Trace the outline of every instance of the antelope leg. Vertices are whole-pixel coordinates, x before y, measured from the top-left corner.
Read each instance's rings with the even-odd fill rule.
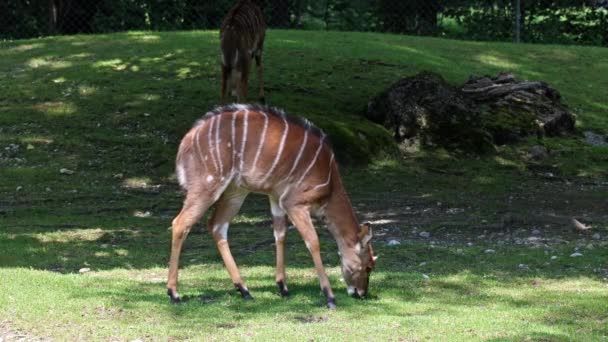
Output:
[[[232,219],[238,212],[248,193],[241,190],[231,190],[224,193],[217,202],[215,210],[208,222],[208,229],[212,235],[226,267],[235,287],[245,299],[253,299],[242,279],[235,261],[230,250],[227,236],[229,224]]]
[[[332,309],[336,308],[335,298],[328,278],[324,270],[320,252],[320,248],[318,236],[312,223],[308,207],[300,206],[296,206],[288,209],[288,213],[289,217],[298,230],[311,254],[320,282],[321,288],[326,297],[328,308]]]
[[[265,96],[264,89],[263,74],[262,53],[261,51],[258,51],[255,56],[256,63],[257,67],[257,73],[259,88],[259,99],[261,103],[265,103]]]
[[[289,292],[286,283],[286,278],[284,258],[284,245],[287,228],[287,218],[284,211],[281,209],[276,200],[271,197],[270,200],[272,216],[273,216],[273,226],[276,248],[276,283],[280,294],[283,298],[289,296]]]
[[[179,303],[180,299],[177,290],[178,273],[179,259],[183,243],[191,228],[202,216],[212,203],[210,197],[208,201],[189,193],[184,202],[184,206],[176,218],[172,221],[172,240],[171,253],[169,265],[169,272],[167,286],[167,293],[170,297],[173,303]]]

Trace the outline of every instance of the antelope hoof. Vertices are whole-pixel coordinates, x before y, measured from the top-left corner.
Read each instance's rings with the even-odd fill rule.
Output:
[[[178,294],[172,289],[167,289],[167,295],[170,297],[172,305],[173,304],[179,304],[181,303],[181,299],[180,299]]]
[[[282,281],[280,281],[276,283],[281,297],[285,298],[290,296],[290,294],[286,287],[284,282]]]
[[[337,308],[335,300],[335,298],[328,298],[327,301],[327,305],[328,309],[333,310],[335,310]]]
[[[239,284],[235,284],[235,288],[240,292],[244,300],[252,300],[254,299],[246,288]]]

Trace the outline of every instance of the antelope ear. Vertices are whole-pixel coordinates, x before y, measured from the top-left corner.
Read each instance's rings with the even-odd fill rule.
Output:
[[[368,222],[361,224],[361,229],[358,235],[359,240],[360,240],[362,246],[365,246],[371,241],[372,237],[372,233],[371,226],[369,222]]]

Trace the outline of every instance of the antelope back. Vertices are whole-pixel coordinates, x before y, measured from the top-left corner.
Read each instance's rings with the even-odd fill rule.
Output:
[[[250,0],[239,0],[230,10],[224,19],[220,29],[220,38],[222,53],[222,65],[229,67],[239,67],[238,64],[250,61],[254,54],[260,54],[263,47],[266,26],[261,9],[254,3]]]
[[[221,107],[207,114],[195,124],[182,140],[177,156],[176,165],[178,179],[183,188],[188,191],[214,188],[223,188],[232,182],[238,186],[256,192],[268,193],[278,199],[285,197],[288,193],[308,191],[311,196],[326,196],[331,188],[332,172],[335,168],[334,155],[323,132],[306,120],[290,116],[275,108],[246,105],[234,105]]]

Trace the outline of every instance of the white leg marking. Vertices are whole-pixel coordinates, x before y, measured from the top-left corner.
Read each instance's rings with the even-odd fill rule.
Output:
[[[270,197],[269,198],[271,207],[271,211],[273,218],[283,219],[285,216],[285,211],[281,208],[279,204],[274,198]],[[286,230],[287,229],[280,231],[274,230],[273,234],[275,238],[275,241],[283,240],[285,238]]]
[[[180,163],[177,164],[176,169],[176,173],[178,181],[178,182],[181,186],[185,188],[187,183],[186,175],[185,170],[183,164],[183,163],[180,159]]]
[[[243,169],[244,155],[245,147],[247,142],[248,126],[248,119],[249,111],[245,108],[243,127],[243,134],[241,143],[240,154],[240,159],[239,174],[243,175],[242,174]]]
[[[213,151],[212,139],[214,123],[217,116],[217,115],[213,116],[212,116],[208,133],[208,145],[211,157],[216,171],[218,170],[218,166]]]
[[[287,118],[283,117],[284,126],[285,126],[283,133],[277,153],[277,154],[270,169],[262,179],[260,183],[263,184],[270,176],[276,167],[278,163],[282,153],[284,149],[286,139],[288,134],[289,128],[289,124],[286,119]]]
[[[355,294],[355,288],[352,286],[347,286],[347,292],[349,296],[351,296]]]
[[[290,171],[285,179],[289,179],[289,178],[296,168],[300,159],[301,159],[303,152],[306,147],[308,132],[308,130],[305,130],[305,133],[304,138],[299,151],[292,167]]]
[[[216,141],[215,149],[217,154],[218,162],[219,163],[220,175],[223,175],[223,165],[221,156],[220,151],[221,139],[219,135],[220,130],[221,118],[222,120],[221,114],[217,114],[218,119],[217,122],[215,135]]]
[[[217,224],[213,226],[213,232],[215,236],[219,235],[220,236],[222,240],[227,240],[227,235],[229,223],[223,223],[221,224]]]
[[[312,167],[313,167],[317,160],[321,150],[324,144],[325,136],[326,138],[325,134],[323,134],[319,142],[319,146],[317,150],[313,159],[308,167],[297,182],[296,185],[297,186],[299,185],[308,173]]]
[[[279,203],[272,198],[270,198],[271,212],[274,217],[282,217],[285,215],[285,211],[279,206]]]
[[[268,118],[267,114],[262,111],[258,112],[263,115],[265,119],[261,137],[260,136],[260,141],[256,153],[251,169],[255,170],[257,162],[261,153],[265,139],[266,134],[268,125]]]
[[[312,190],[316,190],[318,188],[326,186],[330,183],[331,179],[332,169],[331,167],[334,160],[334,155],[332,152],[332,155],[330,159],[329,168],[329,172],[327,180],[325,183],[317,185],[316,186],[312,188]]]

